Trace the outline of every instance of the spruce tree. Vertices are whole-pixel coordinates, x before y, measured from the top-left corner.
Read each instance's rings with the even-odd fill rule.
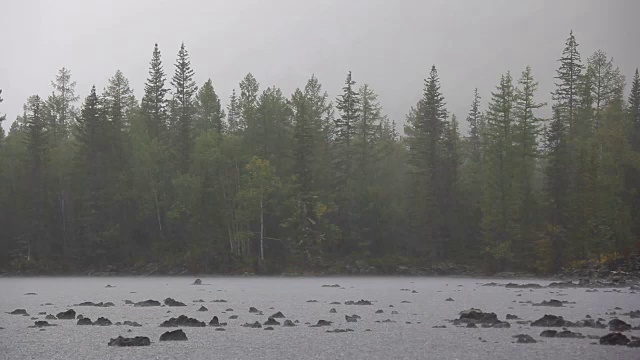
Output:
[[[357,161],[361,172],[362,180],[366,182],[361,184],[364,185],[371,181],[371,167],[377,161],[379,156],[376,149],[377,141],[380,135],[381,125],[384,117],[382,114],[382,108],[377,98],[378,96],[368,84],[365,84],[360,87],[358,92],[360,107],[360,111],[359,118],[356,124],[356,133]]]
[[[0,141],[3,140],[4,136],[5,135],[4,130],[2,126],[2,122],[6,119],[6,115],[0,115]],[[0,102],[1,104],[3,100],[1,96],[0,97]],[[0,96],[2,93],[2,89],[0,89]]]
[[[75,93],[76,82],[71,80],[71,72],[63,66],[59,71],[54,81],[50,82],[54,90],[47,101],[47,105],[51,110],[52,114],[50,127],[53,144],[56,145],[68,137],[72,121],[76,115],[77,111],[74,104],[79,98]]]
[[[149,70],[149,76],[146,80],[144,94],[141,104],[141,108],[146,129],[150,138],[155,139],[162,138],[165,134],[167,123],[167,105],[166,94],[168,90],[164,87],[166,79],[162,64],[161,53],[156,42],[154,49]]]
[[[478,163],[481,157],[481,133],[483,125],[482,113],[480,109],[480,101],[481,99],[477,87],[474,91],[474,98],[467,117],[467,121],[469,128],[469,147],[470,157],[473,162]]]
[[[578,95],[579,81],[583,66],[580,59],[580,55],[577,49],[578,45],[572,31],[567,41],[561,57],[559,60],[560,66],[557,72],[557,77],[556,89],[553,94],[553,98],[556,102],[556,111],[566,124],[567,130],[570,137],[574,131],[576,111],[578,104]]]
[[[239,101],[234,88],[229,100],[229,104],[227,106],[227,126],[229,134],[234,134],[238,132],[240,128],[240,118],[241,116],[239,106]]]
[[[194,98],[197,91],[197,87],[193,79],[194,73],[192,69],[188,53],[183,43],[182,43],[175,66],[175,71],[171,83],[174,88],[174,94],[175,105],[172,109],[171,113],[176,122],[172,130],[174,138],[174,142],[178,158],[178,168],[183,174],[187,172],[191,163],[194,143],[193,125],[194,109]]]
[[[258,100],[259,84],[255,78],[251,73],[248,73],[239,84],[240,92],[240,96],[238,100],[238,105],[240,117],[239,118],[237,124],[238,131],[244,131],[247,127],[249,123],[257,121],[256,119],[257,105]]]
[[[636,152],[640,152],[640,79],[639,70],[636,68],[634,77],[632,81],[631,88],[628,101],[628,109],[630,122],[632,130],[631,131],[631,138],[630,142],[633,148]]]
[[[198,91],[195,100],[196,114],[195,127],[196,131],[201,132],[207,131],[213,129],[219,134],[222,134],[224,130],[224,125],[223,121],[225,114],[221,107],[220,101],[213,87],[211,79],[208,79]]]

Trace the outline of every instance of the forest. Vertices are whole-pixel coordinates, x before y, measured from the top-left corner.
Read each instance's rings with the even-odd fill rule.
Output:
[[[469,113],[455,115],[449,111],[436,66],[426,76],[421,99],[408,111],[402,128],[385,114],[372,87],[348,72],[340,95],[331,99],[314,74],[289,96],[276,87],[263,88],[249,72],[223,106],[211,80],[196,85],[188,51],[183,43],[173,66],[166,66],[158,44],[153,48],[143,98],[136,99],[125,75],[117,70],[103,90],[92,88],[89,94],[77,94],[70,69],[62,68],[54,78],[50,95],[31,95],[7,133],[0,126],[0,268],[10,271],[30,269],[54,273],[113,267],[183,266],[194,272],[227,273],[341,272],[347,264],[363,260],[385,273],[400,265],[427,266],[442,263],[465,264],[494,272],[510,270],[549,274],[590,262],[640,252],[640,77],[637,69],[629,84],[604,50],[582,55],[572,32],[559,52],[551,104],[542,103],[531,68],[524,64],[518,74],[504,72],[493,89],[459,89],[469,95]],[[551,109],[549,118],[540,117],[541,108]]]

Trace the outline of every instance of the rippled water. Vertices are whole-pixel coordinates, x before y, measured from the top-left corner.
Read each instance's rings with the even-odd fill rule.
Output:
[[[365,278],[342,277],[332,278],[256,278],[218,277],[202,278],[204,286],[192,286],[193,278],[178,277],[68,278],[46,277],[42,278],[0,278],[0,289],[0,359],[337,359],[640,359],[640,350],[619,346],[594,345],[591,339],[541,339],[538,334],[545,329],[512,323],[511,329],[468,329],[451,325],[445,320],[457,318],[459,311],[472,307],[496,313],[502,321],[508,312],[526,320],[536,320],[546,313],[560,315],[569,320],[581,320],[588,314],[594,317],[613,318],[604,314],[620,306],[619,313],[640,309],[640,295],[604,291],[588,293],[583,289],[551,289],[519,290],[500,287],[482,287],[483,279],[391,277]],[[44,320],[43,311],[54,314],[71,308],[93,320],[102,315],[113,322],[129,320],[139,322],[143,327],[109,326],[77,326],[75,320],[48,321],[59,325],[42,331],[28,327],[35,322],[26,316],[6,314],[17,308],[25,308],[30,315]],[[183,328],[189,340],[184,342],[158,342],[159,336],[168,329],[158,325],[165,320],[182,314],[207,322],[215,315],[229,323],[224,333],[213,328]],[[275,327],[274,331],[241,327],[245,322],[264,321],[276,311],[282,311],[287,318],[301,321],[298,327]],[[108,347],[107,341],[118,336],[149,336],[152,346],[126,348]],[[186,307],[163,307],[141,308],[123,304],[125,299],[139,301],[149,299],[163,301],[167,296],[186,303]],[[520,301],[540,302],[552,298],[577,302],[561,308],[533,307]],[[83,301],[114,302],[116,307],[105,308],[72,306]],[[541,342],[534,344],[515,344],[512,335],[529,334]],[[373,306],[330,305],[331,301],[372,300]],[[315,323],[320,319],[334,321],[330,328],[311,328],[303,323]],[[578,328],[574,330],[585,334],[604,335],[608,330]],[[358,314],[363,318],[356,323],[345,323],[344,314]],[[326,329],[351,328],[353,333],[327,333]],[[263,316],[247,313],[251,305],[265,312]],[[621,316],[636,327],[640,320]],[[343,288],[326,288],[321,285],[338,283]],[[197,312],[201,304],[208,308],[209,312]],[[227,303],[213,303],[214,299],[225,299]],[[389,318],[395,323],[375,323]],[[237,320],[227,320],[233,314],[240,316]],[[330,308],[337,308],[337,313],[329,313]],[[548,281],[535,281],[545,286]],[[445,324],[447,328],[431,328]],[[107,283],[116,287],[106,289]],[[381,308],[385,313],[375,314]],[[638,337],[640,331],[631,331]],[[201,299],[206,303],[192,302]],[[450,297],[455,301],[444,301]]]

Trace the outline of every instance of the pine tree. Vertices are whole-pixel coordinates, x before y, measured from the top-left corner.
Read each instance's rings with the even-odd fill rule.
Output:
[[[213,87],[211,79],[208,79],[199,90],[196,96],[195,102],[196,112],[196,120],[195,127],[196,131],[201,132],[213,129],[219,134],[222,134],[224,130],[224,125],[223,121],[225,114],[221,107],[220,101]]]
[[[141,109],[143,114],[146,129],[150,138],[155,139],[163,137],[165,133],[167,125],[167,101],[165,97],[168,90],[164,87],[166,79],[162,64],[160,51],[156,42],[154,49],[149,70],[149,76],[145,84],[145,90],[141,105]]]
[[[2,126],[2,122],[6,119],[6,115],[0,115],[0,141],[3,140],[5,135],[4,130]],[[3,101],[2,97],[0,96],[0,103],[4,102]],[[2,89],[0,89],[0,95],[2,94]]]
[[[105,106],[105,110],[114,133],[118,136],[130,127],[129,118],[132,111],[136,105],[136,101],[132,90],[129,85],[129,81],[120,70],[117,70],[113,77],[109,79],[108,84],[102,96]]]
[[[362,185],[364,186],[371,181],[371,168],[374,163],[378,161],[379,155],[376,150],[377,141],[380,135],[381,124],[384,119],[382,112],[382,108],[377,98],[377,94],[371,88],[367,83],[360,87],[358,92],[360,107],[360,111],[359,118],[356,124],[356,146],[358,150],[357,162],[361,171],[362,181],[366,181]]]
[[[594,104],[595,116],[595,128],[599,128],[602,124],[602,113],[612,102],[615,98],[621,94],[624,86],[624,80],[618,68],[613,66],[613,59],[608,59],[606,53],[601,50],[597,50],[588,60],[587,72],[591,81],[591,93]]]
[[[632,129],[631,134],[631,143],[633,148],[636,152],[640,152],[640,77],[638,69],[636,69],[634,77],[632,83],[629,97],[628,102],[629,116]]]
[[[237,123],[238,131],[244,131],[250,122],[256,121],[257,104],[258,100],[259,84],[255,78],[251,73],[248,73],[239,84],[240,92],[240,96],[238,101],[238,105],[240,116]]]
[[[73,104],[80,98],[75,95],[75,90],[76,82],[71,80],[71,72],[63,66],[59,71],[55,81],[50,82],[54,90],[47,101],[47,105],[51,110],[52,114],[50,126],[53,144],[57,145],[63,140],[67,138],[72,122],[76,115],[77,110]]]
[[[470,157],[472,162],[479,163],[481,156],[481,134],[483,126],[483,122],[482,113],[480,109],[480,101],[481,99],[477,87],[474,91],[474,97],[467,119],[469,126],[469,135]]]
[[[171,82],[174,88],[174,94],[175,105],[172,109],[171,113],[176,122],[173,129],[174,142],[178,158],[178,168],[183,174],[187,172],[191,163],[194,143],[193,125],[194,107],[194,97],[197,91],[197,87],[193,79],[194,73],[192,69],[188,53],[183,43],[182,43],[175,66],[175,72]]]
[[[556,79],[558,79],[553,97],[557,104],[558,115],[562,117],[567,125],[567,130],[570,136],[573,134],[575,121],[576,109],[578,105],[578,85],[583,65],[581,64],[580,55],[577,49],[578,45],[572,31],[566,42],[566,46],[559,61],[561,66],[557,71]]]
[[[515,99],[514,112],[516,119],[514,126],[514,136],[513,141],[515,157],[515,172],[514,181],[518,218],[518,241],[514,243],[514,254],[522,265],[532,258],[533,242],[537,240],[536,227],[537,198],[534,187],[534,177],[539,155],[538,139],[542,131],[542,119],[536,117],[534,111],[544,106],[544,103],[536,103],[534,98],[539,84],[533,79],[531,68],[527,66],[518,82],[519,86],[515,91]]]
[[[240,118],[241,116],[239,106],[239,101],[234,88],[229,100],[229,104],[227,106],[227,123],[228,131],[231,135],[237,133],[240,129]]]

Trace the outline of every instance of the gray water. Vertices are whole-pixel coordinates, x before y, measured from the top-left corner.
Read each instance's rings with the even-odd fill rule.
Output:
[[[542,328],[519,325],[512,321],[509,329],[470,329],[454,326],[445,320],[458,318],[459,311],[473,307],[496,313],[502,321],[508,312],[526,320],[536,320],[546,313],[558,315],[573,321],[584,319],[587,314],[608,320],[614,316],[604,315],[615,307],[623,308],[619,313],[640,309],[640,295],[604,291],[588,293],[583,289],[553,289],[517,290],[500,287],[484,287],[480,284],[497,280],[454,278],[379,277],[375,278],[258,278],[216,277],[202,278],[204,285],[192,286],[194,278],[178,277],[65,278],[44,277],[40,278],[0,278],[0,346],[0,359],[406,359],[640,359],[640,349],[592,344],[598,340],[539,338]],[[48,321],[59,325],[42,331],[28,326],[35,324],[30,317],[6,314],[17,308],[24,308],[32,316],[44,319],[43,311],[54,314],[71,308],[93,320],[102,315],[113,322],[129,320],[139,322],[143,327],[111,326],[77,326],[75,320]],[[229,324],[223,333],[212,328],[182,328],[188,336],[188,342],[158,342],[159,336],[169,329],[158,327],[165,320],[182,314],[207,322],[215,315]],[[301,321],[298,327],[275,327],[274,331],[241,327],[245,322],[264,321],[277,310],[283,312],[288,319]],[[122,348],[106,346],[109,339],[119,336],[148,336],[152,342],[151,346]],[[124,304],[125,298],[134,302],[150,299],[161,301],[167,296],[186,303],[186,307],[162,307],[142,308]],[[561,308],[535,307],[519,301],[541,302],[552,298],[577,302]],[[522,333],[531,335],[540,342],[534,344],[516,344],[511,336]],[[72,306],[83,301],[112,302],[117,306],[108,308]],[[331,301],[361,300],[373,301],[373,306],[330,305]],[[303,323],[315,324],[319,319],[334,321],[332,327],[312,328]],[[584,334],[605,335],[608,330],[580,328],[574,330]],[[345,323],[344,314],[358,314],[363,318],[356,323]],[[265,315],[248,314],[250,305],[259,308]],[[354,329],[348,333],[327,333],[326,329]],[[637,327],[640,320],[619,317]],[[342,288],[325,288],[322,284],[340,284]],[[197,312],[201,304],[208,308],[209,312]],[[227,303],[213,303],[214,299],[225,299]],[[238,320],[228,320],[229,315],[239,315]],[[389,318],[395,323],[375,323]],[[545,286],[549,281],[534,281]],[[328,313],[335,306],[337,314]],[[445,324],[447,328],[431,328]],[[194,303],[201,298],[206,303]],[[418,292],[400,291],[404,288]],[[640,336],[639,330],[630,334]],[[374,314],[380,308],[384,313]],[[444,301],[450,297],[455,301]]]

